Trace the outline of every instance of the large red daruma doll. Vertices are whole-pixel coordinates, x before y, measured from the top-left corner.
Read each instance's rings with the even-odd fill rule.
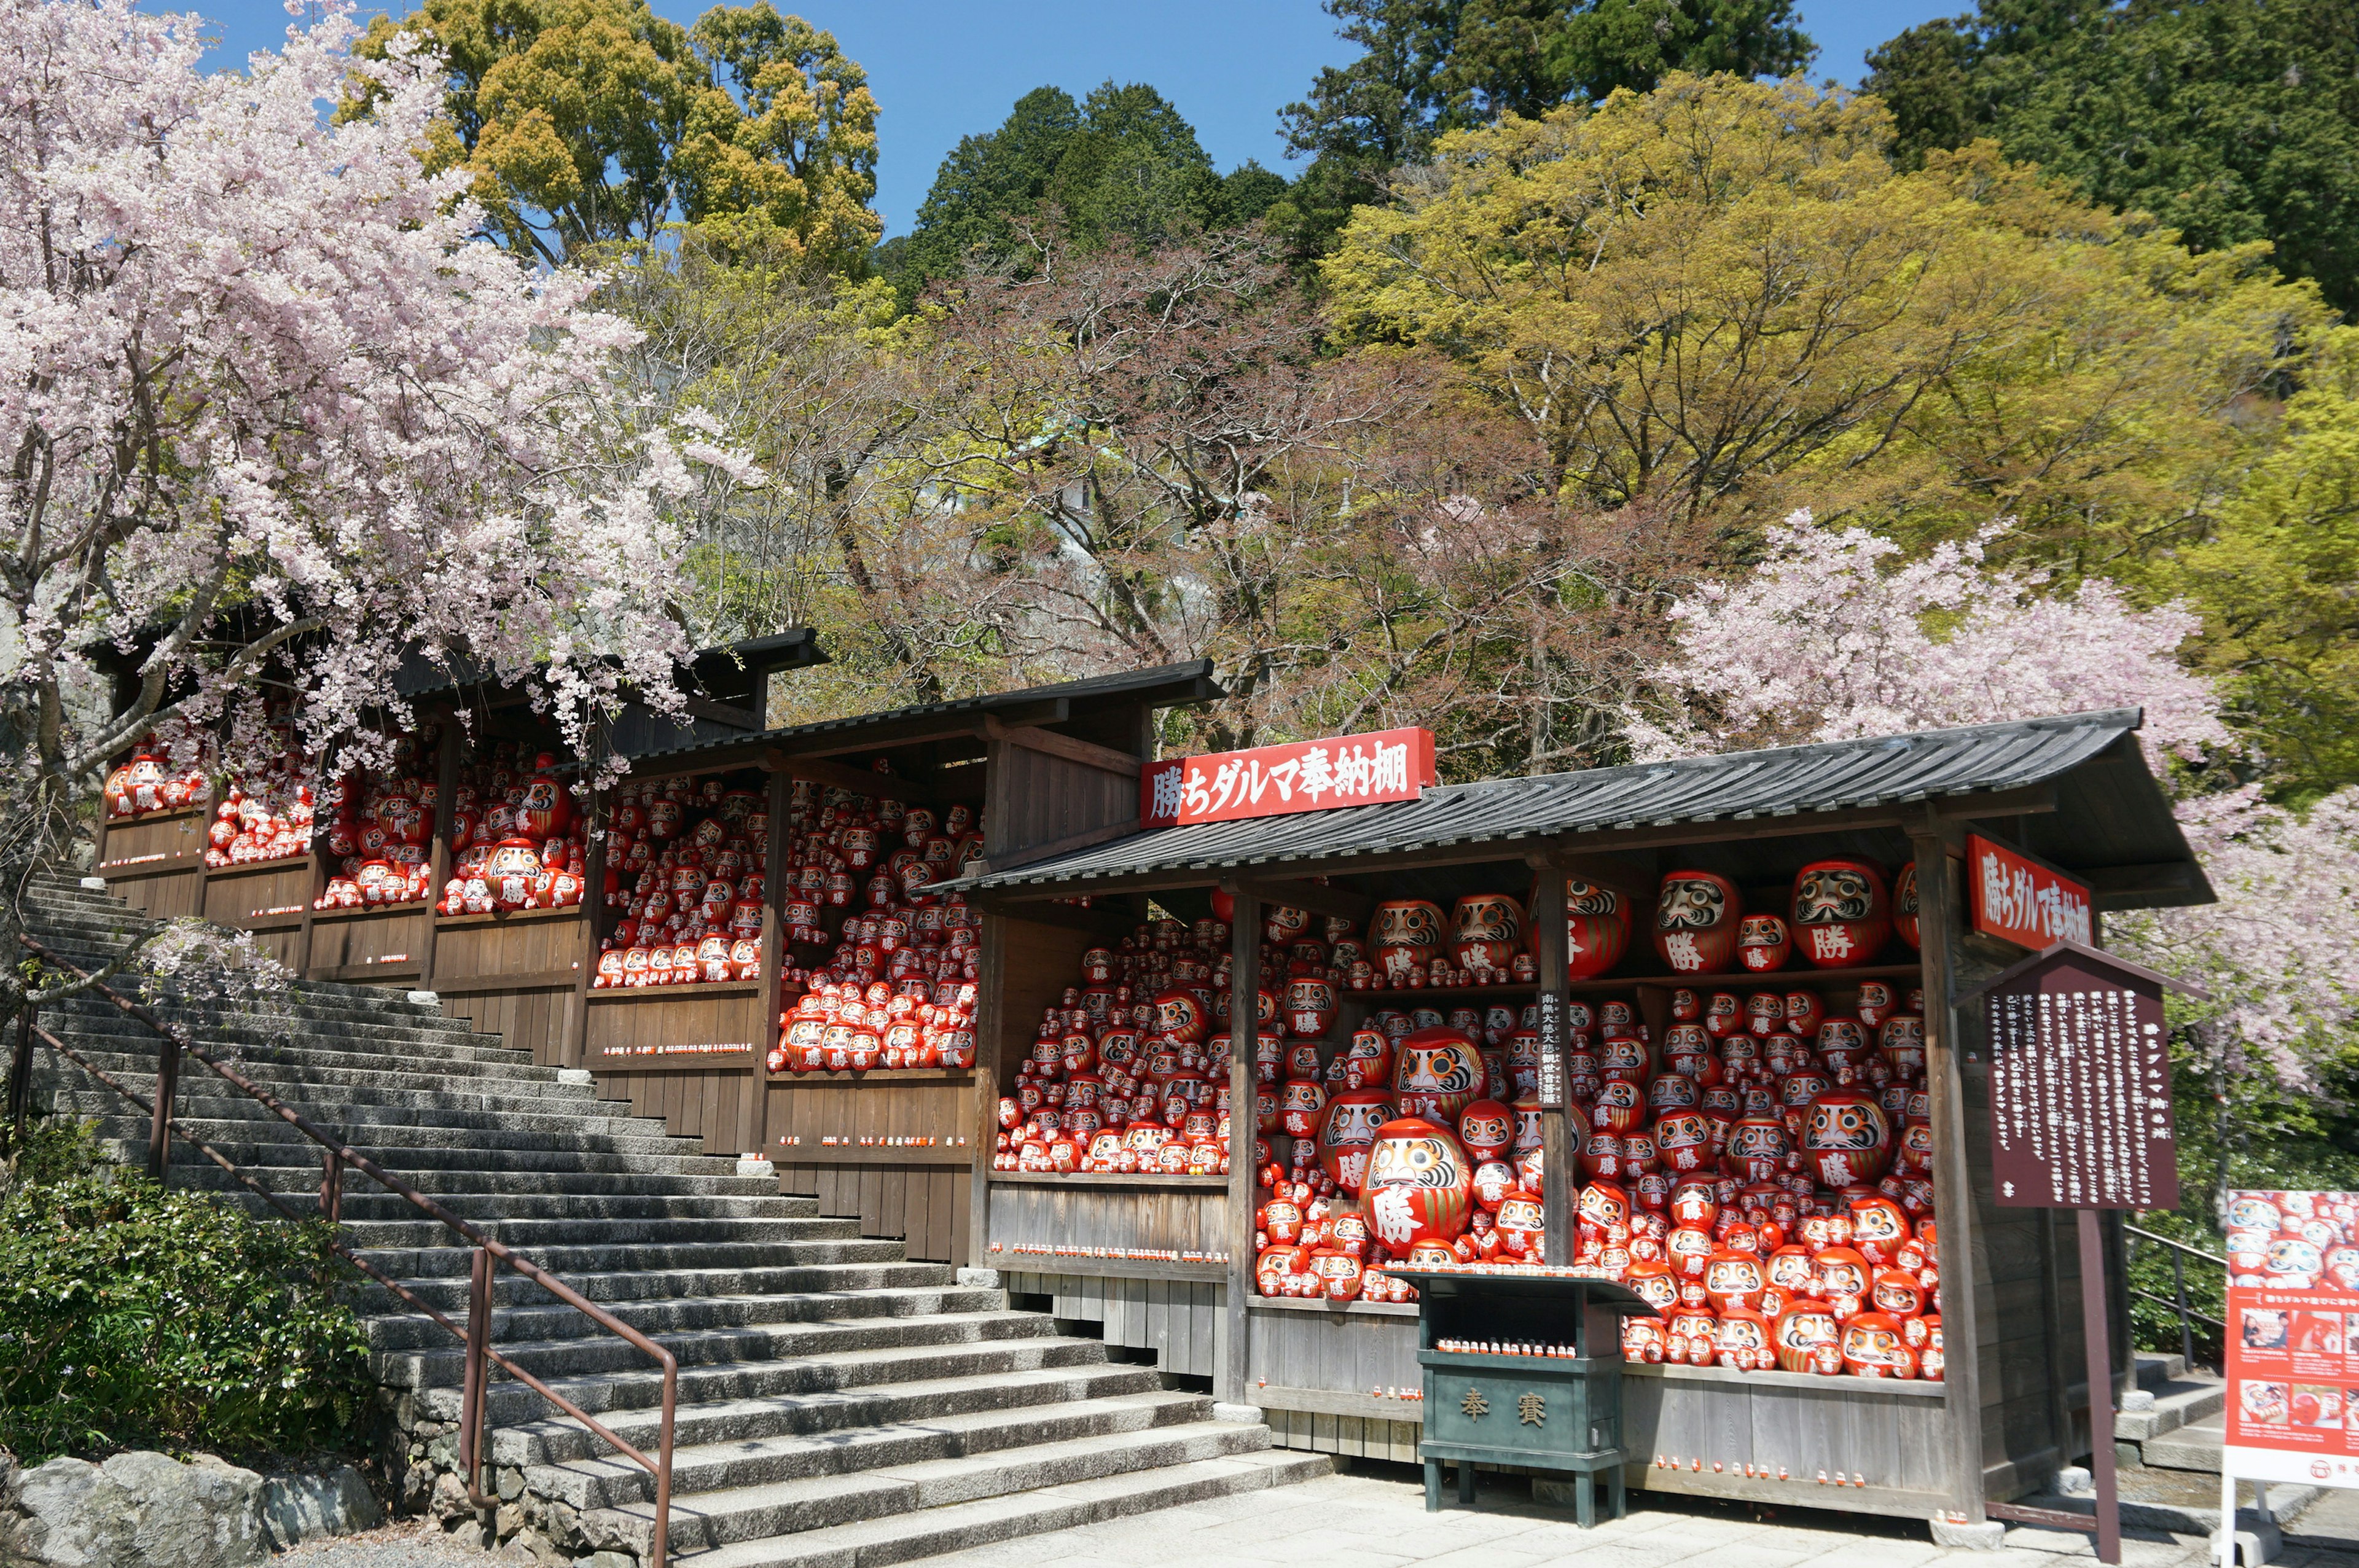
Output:
[[[1743,908],[1741,892],[1731,881],[1715,873],[1698,870],[1679,870],[1665,876],[1658,892],[1653,939],[1658,953],[1671,970],[1680,973],[1723,973],[1734,968]]]
[[[1355,1196],[1362,1193],[1367,1174],[1371,1151],[1381,1128],[1398,1119],[1389,1097],[1378,1089],[1345,1090],[1329,1102],[1316,1141],[1320,1168],[1344,1192]]]
[[[1891,1161],[1893,1140],[1890,1122],[1875,1095],[1847,1088],[1832,1088],[1814,1097],[1804,1114],[1799,1141],[1806,1169],[1820,1186],[1839,1192],[1847,1187],[1874,1184]]]
[[[1467,1106],[1482,1095],[1487,1076],[1479,1050],[1464,1033],[1443,1026],[1415,1030],[1399,1041],[1393,1082],[1393,1098],[1404,1117],[1425,1117],[1446,1127],[1453,1126]]]
[[[1396,1255],[1423,1241],[1446,1246],[1464,1232],[1472,1206],[1472,1166],[1457,1139],[1441,1126],[1418,1116],[1405,1116],[1380,1127],[1372,1148],[1364,1192],[1366,1220],[1376,1239]]]
[[[1407,984],[1410,972],[1424,970],[1440,951],[1445,931],[1445,918],[1439,905],[1429,901],[1409,899],[1381,902],[1375,908],[1369,927],[1369,950],[1376,973],[1384,986],[1396,987]]]
[[[1797,872],[1793,886],[1791,918],[1795,946],[1806,962],[1821,968],[1871,964],[1893,931],[1889,900],[1882,870],[1863,859],[1839,858],[1810,862]]]
[[[1503,893],[1480,893],[1458,899],[1452,913],[1452,956],[1460,968],[1505,972],[1515,955],[1522,951],[1526,920],[1525,909],[1516,900]]]
[[[1586,979],[1603,975],[1618,964],[1627,948],[1628,925],[1618,893],[1571,878],[1566,879],[1567,972],[1570,979]],[[1538,888],[1534,887],[1534,907],[1538,904]]]

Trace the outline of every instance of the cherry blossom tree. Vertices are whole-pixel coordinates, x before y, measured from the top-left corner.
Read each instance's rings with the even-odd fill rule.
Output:
[[[1674,656],[1655,669],[1646,703],[1625,711],[1626,733],[1641,759],[2126,707],[2145,709],[2144,745],[2176,797],[2176,814],[2219,896],[2211,905],[2120,914],[2107,920],[2107,942],[2149,966],[2201,984],[2211,1000],[2173,1009],[2193,1066],[2214,1098],[2223,1182],[2228,1152],[2255,1130],[2235,1121],[2267,1115],[2259,1079],[2296,1096],[2315,1095],[2345,1069],[2359,1025],[2359,790],[2344,789],[2299,815],[2266,803],[2256,786],[2206,787],[2218,772],[2195,765],[2236,752],[2212,684],[2177,662],[2196,619],[2176,604],[2141,611],[2103,579],[2055,594],[2038,572],[1989,567],[1984,554],[2004,527],[1901,563],[1899,547],[1862,529],[1825,530],[1799,513],[1770,533],[1767,555],[1745,579],[1701,588],[1672,608]]]
[[[7,546],[0,554],[0,731],[6,735],[5,925],[30,870],[60,859],[106,761],[151,730],[193,763],[234,771],[266,743],[262,693],[293,708],[299,741],[312,758],[369,761],[384,719],[408,720],[387,676],[417,654],[528,683],[571,741],[626,687],[665,700],[684,641],[670,609],[681,546],[673,517],[720,469],[749,476],[697,432],[616,418],[609,362],[636,335],[624,321],[584,306],[595,280],[566,270],[533,275],[477,234],[463,170],[429,177],[420,166],[443,95],[440,61],[400,42],[372,60],[350,53],[355,26],[341,8],[236,72],[202,73],[196,17],[142,15],[126,0],[0,0],[0,434]],[[327,111],[356,98],[371,107],[340,122]]]

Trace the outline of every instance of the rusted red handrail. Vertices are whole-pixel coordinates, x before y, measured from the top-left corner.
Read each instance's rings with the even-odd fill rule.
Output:
[[[341,1166],[353,1167],[473,1245],[468,1325],[463,1329],[339,1242],[330,1243],[335,1251],[462,1341],[466,1347],[460,1457],[471,1502],[480,1508],[496,1508],[496,1497],[480,1491],[489,1368],[496,1365],[652,1475],[656,1487],[654,1530],[648,1568],[663,1568],[667,1560],[679,1366],[672,1352],[382,1168],[234,1070],[212,1059],[181,1030],[97,979],[91,987],[121,1011],[161,1036],[167,1059],[183,1052],[323,1150],[322,1213],[334,1224],[340,1212]],[[664,1372],[658,1454],[653,1459],[490,1346],[495,1271],[502,1263],[654,1359]],[[159,1092],[152,1103],[99,1069],[45,1029],[30,1025],[28,1031],[151,1116],[151,1165],[158,1162],[170,1137],[176,1135],[291,1218],[296,1212],[217,1152],[174,1126],[168,1087],[177,1080],[176,1061],[158,1076]],[[92,975],[27,934],[19,933],[19,941],[46,962],[88,980]]]

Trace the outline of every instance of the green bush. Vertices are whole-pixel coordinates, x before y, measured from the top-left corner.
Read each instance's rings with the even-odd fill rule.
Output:
[[[294,1454],[348,1444],[369,1379],[362,1327],[339,1293],[357,1274],[328,1249],[327,1227],[256,1218],[213,1195],[176,1191],[91,1160],[86,1131],[59,1127],[36,1135],[19,1153],[0,1205],[0,1445],[29,1465],[63,1453],[94,1453],[129,1446]]]

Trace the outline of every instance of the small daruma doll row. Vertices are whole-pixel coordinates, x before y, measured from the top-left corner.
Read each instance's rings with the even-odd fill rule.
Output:
[[[1700,869],[1675,870],[1661,879],[1652,935],[1656,953],[1674,974],[1767,973],[1783,968],[1796,957],[1810,968],[1837,968],[1873,964],[1896,936],[1913,954],[1920,941],[1915,865],[1904,865],[1895,881],[1877,862],[1856,857],[1836,857],[1806,863],[1794,875],[1785,914],[1748,910],[1737,883],[1720,873]]]
[[[979,919],[962,896],[931,891],[983,849],[966,805],[936,809],[797,781],[789,810],[780,921],[793,962],[784,969],[779,1041],[767,1055],[769,1071],[802,1073],[968,1067],[973,1064],[975,993],[980,973]]]
[[[102,790],[107,818],[120,821],[157,813],[183,810],[201,803],[206,794],[205,779],[200,769],[172,772],[166,751],[156,736],[150,734],[139,742],[131,760],[109,772]]]
[[[603,941],[592,989],[636,989],[753,980],[760,977],[765,877],[769,827],[761,795],[748,784],[715,775],[625,784],[611,801],[608,827],[606,902],[622,914]]]

